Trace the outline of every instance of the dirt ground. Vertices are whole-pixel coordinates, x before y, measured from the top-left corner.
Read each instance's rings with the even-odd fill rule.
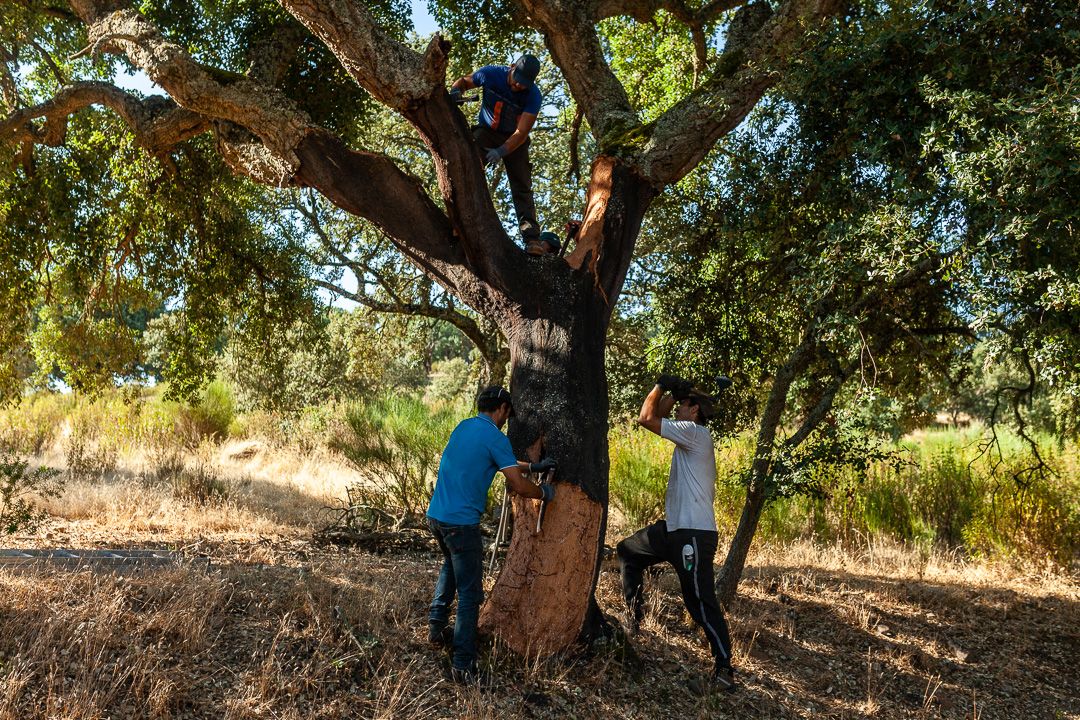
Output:
[[[540,662],[517,659],[497,643],[484,645],[484,662],[495,682],[489,690],[462,689],[445,680],[447,657],[426,644],[426,611],[439,560],[431,553],[380,554],[313,545],[303,533],[248,538],[132,531],[122,536],[83,520],[55,524],[46,538],[5,539],[6,547],[170,547],[185,559],[177,565],[122,572],[46,566],[0,570],[0,718],[617,718],[1080,718],[1080,587],[1075,578],[920,556],[895,546],[849,550],[803,545],[756,550],[729,616],[741,689],[734,695],[698,697],[687,686],[710,667],[706,643],[683,611],[673,572],[651,578],[649,614],[630,651],[615,642]],[[608,563],[601,574],[597,597],[608,614],[618,610],[618,569]]]

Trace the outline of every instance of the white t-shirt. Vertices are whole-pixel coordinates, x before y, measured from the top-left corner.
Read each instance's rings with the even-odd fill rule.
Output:
[[[661,422],[661,437],[673,441],[676,446],[673,452],[666,494],[665,508],[668,531],[680,529],[717,530],[713,506],[715,491],[716,469],[714,448],[711,435],[706,427],[689,420],[671,420],[664,418]]]

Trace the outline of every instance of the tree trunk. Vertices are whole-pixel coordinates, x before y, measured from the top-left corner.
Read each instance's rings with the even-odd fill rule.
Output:
[[[517,456],[535,460],[548,454],[559,459],[555,498],[546,509],[542,527],[537,533],[538,501],[513,497],[514,529],[506,561],[481,615],[481,627],[497,633],[514,651],[531,656],[555,652],[574,642],[582,631],[594,586],[594,576],[602,543],[601,530],[607,498],[608,459],[607,444],[607,387],[604,372],[604,321],[596,313],[569,307],[553,311],[557,318],[518,318],[510,335],[512,384],[516,413],[508,431]],[[579,322],[590,314],[592,322]]]
[[[751,543],[755,534],[760,517],[768,498],[767,481],[771,471],[775,447],[776,432],[781,422],[792,382],[808,363],[813,352],[815,344],[813,326],[804,333],[802,340],[776,374],[759,426],[747,495],[740,521],[723,566],[718,573],[715,585],[718,599],[722,605],[729,605],[734,599]]]
[[[604,359],[607,327],[631,254],[642,218],[656,192],[612,158],[601,158],[594,165],[584,222],[576,251],[566,258],[546,256],[530,261],[516,296],[530,298],[502,316],[501,327],[511,349],[511,385],[516,415],[510,422],[509,436],[518,456],[536,460],[547,454],[558,460],[555,498],[547,507],[541,531],[536,532],[539,502],[514,498],[515,528],[506,562],[481,613],[480,627],[499,636],[514,651],[531,657],[560,651],[584,636],[593,636],[602,620],[594,599],[606,519],[608,496],[608,395]]]

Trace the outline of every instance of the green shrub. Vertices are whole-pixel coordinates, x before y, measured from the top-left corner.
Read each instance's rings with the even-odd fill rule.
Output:
[[[28,472],[29,464],[13,455],[3,453],[0,457],[0,534],[13,534],[20,531],[33,532],[46,517],[45,512],[36,509],[30,498],[35,495],[42,497],[56,497],[62,492],[63,486],[59,471],[43,467]]]
[[[175,427],[177,433],[189,447],[195,447],[204,439],[219,441],[227,437],[229,429],[235,417],[235,401],[231,388],[219,379],[209,383],[201,392],[198,402],[193,405],[178,406],[176,410]]]
[[[346,407],[345,424],[332,440],[332,447],[340,452],[360,470],[370,473],[378,495],[387,499],[388,505],[402,512],[404,517],[421,513],[429,501],[442,450],[459,418],[447,410],[433,410],[417,398],[390,394],[369,402],[359,402]]]
[[[200,505],[208,505],[221,503],[228,499],[231,489],[230,483],[222,477],[210,466],[199,462],[192,468],[182,467],[170,477],[170,482],[173,496],[180,500]]]
[[[1032,464],[1028,446],[1009,432],[999,433],[1000,446],[993,455],[984,452],[986,433],[978,426],[962,430],[919,431],[895,446],[902,460],[874,460],[861,470],[851,467],[836,469],[821,482],[825,493],[818,497],[800,495],[772,500],[764,509],[758,525],[759,538],[782,542],[806,535],[823,541],[853,541],[858,538],[885,535],[926,548],[934,544],[987,556],[1017,556],[1069,567],[1080,554],[1080,446],[1048,437],[1042,440],[1039,451],[1056,473],[1037,478],[1022,472]],[[644,525],[662,516],[671,444],[625,425],[611,431],[610,501],[636,526]],[[716,502],[717,521],[723,534],[735,531],[745,499],[745,480],[753,455],[753,437],[746,433],[724,444],[718,451]]]
[[[115,468],[118,454],[118,450],[114,440],[116,433],[109,433],[106,429],[109,424],[103,403],[100,399],[92,400],[80,399],[74,406],[68,419],[69,431],[63,445],[68,480],[78,482],[99,482],[104,476]]]
[[[649,432],[636,430],[636,426],[627,425],[613,429],[609,437],[610,476],[609,489],[610,500],[634,527],[639,527],[651,523],[663,516],[665,495],[671,456],[671,444]]]
[[[49,392],[38,392],[23,398],[19,403],[0,408],[0,448],[21,455],[38,455],[55,443],[65,418],[70,414],[75,403],[74,395]]]
[[[457,357],[434,363],[430,384],[425,394],[425,401],[432,405],[456,405],[464,399],[469,405],[474,401],[478,380],[478,375],[475,368],[462,358]]]

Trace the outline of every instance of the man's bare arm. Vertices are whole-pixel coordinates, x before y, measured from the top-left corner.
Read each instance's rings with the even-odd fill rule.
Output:
[[[513,467],[508,467],[501,470],[506,479],[507,485],[512,492],[522,496],[537,499],[543,499],[543,493],[539,486],[525,479],[524,475],[519,462],[519,466]]]
[[[505,141],[506,154],[510,154],[525,142],[534,124],[537,117],[535,114],[522,113],[519,117],[518,123],[514,133]]]
[[[467,75],[460,78],[453,83],[451,87],[454,89],[465,90],[472,89],[476,87],[471,75]]]
[[[658,435],[661,435],[661,420],[669,415],[674,403],[674,399],[656,384],[646,397],[639,412],[638,423],[650,431]]]

